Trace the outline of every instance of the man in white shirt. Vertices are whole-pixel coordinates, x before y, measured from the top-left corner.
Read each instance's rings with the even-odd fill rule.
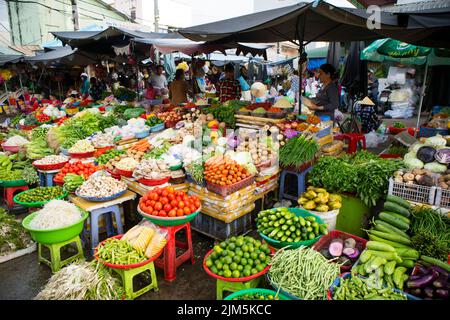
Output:
[[[150,79],[150,82],[155,89],[162,89],[167,88],[168,84],[166,77],[162,74],[163,72],[163,66],[159,65],[156,70],[156,74],[153,74]]]

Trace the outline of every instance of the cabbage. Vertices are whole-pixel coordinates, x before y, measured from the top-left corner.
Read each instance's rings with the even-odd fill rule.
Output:
[[[410,152],[414,152],[414,154],[417,153],[418,149],[423,146],[424,146],[424,144],[417,142],[418,143],[414,143],[410,148]]]
[[[416,168],[420,169],[424,167],[424,163],[418,159],[416,158],[409,158],[404,160],[405,165],[410,169],[414,169]]]
[[[447,141],[446,141],[445,137],[444,139],[441,135],[437,135],[426,139],[425,141],[425,145],[430,146],[438,147],[442,147],[446,146]]]
[[[404,155],[404,160],[411,159],[415,159],[416,157],[416,153],[412,151],[409,152]]]
[[[447,170],[447,166],[439,163],[437,162],[430,162],[432,163],[428,163],[423,167],[426,169],[431,171],[435,173],[443,173]]]

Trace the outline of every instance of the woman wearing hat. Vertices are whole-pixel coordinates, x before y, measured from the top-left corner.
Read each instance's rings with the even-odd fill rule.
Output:
[[[89,96],[90,84],[88,77],[89,76],[85,73],[83,73],[81,74],[82,84],[80,90],[80,92],[82,96],[83,99],[85,99]]]
[[[323,64],[317,71],[317,75],[322,85],[321,89],[320,89],[315,98],[310,99],[303,97],[303,100],[307,101],[306,105],[310,110],[314,110],[317,116],[329,116],[332,121],[334,121],[334,114],[335,110],[339,107],[339,92],[338,87],[335,81],[336,77],[336,71],[334,67],[330,64]]]

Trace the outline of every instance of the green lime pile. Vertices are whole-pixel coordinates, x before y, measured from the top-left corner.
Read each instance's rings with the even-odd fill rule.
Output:
[[[62,197],[65,193],[62,187],[58,186],[51,187],[40,187],[21,193],[17,196],[17,200],[24,203],[41,202],[48,201]]]
[[[255,293],[256,294],[246,294],[232,299],[235,300],[279,300],[279,297],[276,295],[270,295],[272,294],[267,295]]]
[[[247,277],[255,274],[265,269],[270,261],[270,250],[268,246],[260,241],[248,236],[240,236],[236,237],[232,237],[214,246],[214,252],[206,259],[206,265],[212,273],[228,278],[234,278]]]
[[[121,150],[113,149],[109,149],[111,150],[108,150],[97,158],[96,161],[99,165],[103,165],[107,163],[108,163],[108,161],[112,159],[125,153],[125,151]]]
[[[265,210],[258,213],[257,222],[257,231],[272,239],[284,242],[297,242],[316,239],[318,236],[327,234],[327,224],[320,224],[315,216],[307,216],[305,217],[297,216],[287,208],[275,208],[273,209]]]

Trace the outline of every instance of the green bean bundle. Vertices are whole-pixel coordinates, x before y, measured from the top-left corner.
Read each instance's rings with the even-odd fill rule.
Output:
[[[380,288],[375,288],[369,285],[366,279],[363,279],[356,276],[352,276],[351,278],[341,279],[339,287],[336,288],[333,295],[333,300],[407,300],[406,295],[402,293],[396,292],[390,287]]]
[[[296,249],[288,250],[282,249],[276,252],[272,259],[269,271],[269,275],[271,282],[281,289],[295,296],[305,300],[326,300],[328,290],[334,280],[340,275],[340,264],[332,262],[332,260],[328,260],[318,252],[307,247],[302,246]]]
[[[288,140],[285,146],[280,149],[280,154],[279,159],[281,164],[285,166],[290,166],[292,165],[297,166],[302,164],[313,159],[315,155],[319,148],[317,142],[310,137],[306,137],[302,135],[298,135]]]
[[[126,265],[139,263],[147,260],[145,254],[136,250],[129,244],[125,241],[112,238],[114,239],[109,239],[104,242],[103,245],[99,246],[97,252],[98,256],[102,261],[113,264],[122,265]]]

